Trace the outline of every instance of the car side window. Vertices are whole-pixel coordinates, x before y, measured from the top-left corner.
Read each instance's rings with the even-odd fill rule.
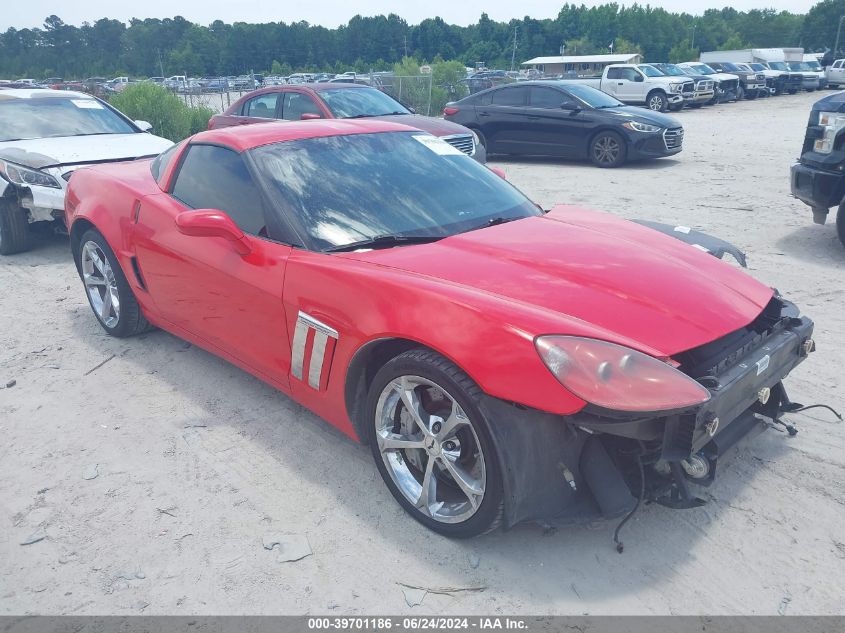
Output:
[[[258,190],[240,154],[232,150],[217,146],[197,144],[189,147],[177,174],[172,191],[174,197],[189,207],[196,209],[219,209],[228,214],[238,227],[246,233],[254,235],[266,235],[265,221],[262,203]]]
[[[282,111],[282,118],[286,120],[300,120],[303,114],[316,114],[322,117],[322,113],[317,105],[311,97],[302,93],[296,92],[286,92],[284,96]]]
[[[530,93],[530,104],[532,108],[559,109],[563,103],[571,103],[573,100],[565,93],[553,88],[545,87],[532,87]]]
[[[261,118],[275,118],[277,99],[278,95],[275,93],[271,93],[258,96],[246,102],[243,108],[243,116]]]
[[[636,81],[639,74],[635,69],[629,68],[625,68],[621,70],[623,70],[623,74],[622,78],[631,81]]]
[[[607,79],[622,79],[623,77],[622,73],[622,69],[618,68],[609,68],[607,72]]]
[[[526,104],[526,99],[528,91],[526,87],[505,87],[494,92],[492,96],[492,104],[504,106],[522,106]]]

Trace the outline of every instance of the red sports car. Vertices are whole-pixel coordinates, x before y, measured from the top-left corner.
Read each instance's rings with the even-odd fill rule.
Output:
[[[95,317],[110,335],[125,337],[157,326],[213,352],[278,388],[349,435],[371,446],[377,468],[394,497],[415,519],[441,534],[463,538],[526,520],[562,521],[632,513],[641,498],[683,508],[698,502],[688,484],[710,484],[726,449],[777,420],[789,403],[781,380],[812,351],[812,322],[776,292],[734,267],[658,231],[605,214],[562,206],[545,213],[500,176],[434,136],[389,121],[331,121],[261,124],[203,132],[148,161],[84,168],[70,181],[66,209],[73,254]]]

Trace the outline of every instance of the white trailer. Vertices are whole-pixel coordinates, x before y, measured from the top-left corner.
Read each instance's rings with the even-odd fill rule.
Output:
[[[785,55],[784,49],[770,48],[757,48],[755,49],[748,49],[717,51],[709,51],[700,53],[700,61],[705,63],[712,62],[753,63],[759,63],[780,62],[787,61]]]

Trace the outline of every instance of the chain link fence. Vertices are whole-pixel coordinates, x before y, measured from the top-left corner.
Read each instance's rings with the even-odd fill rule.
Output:
[[[436,84],[431,75],[399,76],[388,73],[357,74],[353,81],[357,83],[365,83],[383,91],[420,114],[428,116],[440,116],[443,108],[447,102],[460,100],[472,92],[466,79],[450,84]],[[208,107],[220,114],[245,94],[261,86],[257,84],[243,85],[233,85],[222,80],[189,80],[178,86],[167,86],[190,107]]]

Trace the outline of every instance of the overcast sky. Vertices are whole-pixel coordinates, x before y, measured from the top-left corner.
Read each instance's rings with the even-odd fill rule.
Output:
[[[503,21],[528,15],[538,19],[555,17],[564,0],[489,0],[482,2],[467,0],[429,0],[413,2],[401,2],[386,0],[314,0],[307,2],[299,0],[144,0],[79,0],[73,2],[50,0],[5,0],[6,9],[0,11],[0,29],[41,26],[45,17],[55,13],[67,23],[78,25],[105,17],[126,21],[130,18],[162,18],[180,15],[193,22],[209,24],[217,18],[229,23],[236,21],[253,22],[304,21],[329,27],[345,23],[356,14],[369,15],[396,13],[413,25],[428,17],[440,16],[449,23],[464,25],[475,23],[484,11],[494,20]],[[700,13],[709,8],[719,8],[728,5],[740,10],[756,8],[772,8],[804,13],[816,2],[812,0],[642,0],[641,4],[664,7],[668,10]],[[571,0],[576,4],[595,5],[604,3],[588,0]],[[628,5],[632,2],[619,2]]]

